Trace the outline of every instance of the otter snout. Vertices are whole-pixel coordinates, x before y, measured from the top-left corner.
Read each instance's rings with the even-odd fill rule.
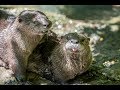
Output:
[[[49,20],[47,20],[47,21],[43,23],[44,28],[50,28],[52,26],[52,22]]]

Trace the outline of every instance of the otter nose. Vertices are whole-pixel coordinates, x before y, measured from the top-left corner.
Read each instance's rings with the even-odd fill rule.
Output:
[[[79,43],[79,41],[75,39],[71,39],[70,41],[72,42],[70,43],[77,44]]]
[[[44,28],[50,28],[52,26],[52,22],[50,21],[47,22],[43,24]]]

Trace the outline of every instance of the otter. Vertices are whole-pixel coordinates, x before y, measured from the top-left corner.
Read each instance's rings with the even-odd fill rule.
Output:
[[[47,42],[45,42],[37,47],[38,48],[34,50],[36,51],[31,55],[30,63],[28,65],[29,72],[30,71],[34,72],[45,78],[60,84],[65,83],[70,80],[75,78],[76,76],[81,74],[87,71],[88,70],[90,65],[91,65],[92,59],[92,54],[89,46],[89,42],[90,38],[82,34],[74,33],[69,33],[65,35],[60,37],[61,38],[55,38],[50,40],[51,43]],[[44,50],[48,50],[49,52],[49,54],[46,54],[48,53]],[[45,56],[47,57],[45,58],[41,58]],[[41,53],[42,49],[44,52]],[[34,58],[34,63],[33,61]],[[45,46],[46,45],[48,46]],[[48,62],[45,62],[46,61]]]
[[[61,38],[60,44],[57,45],[52,52],[51,57],[49,58],[51,63],[50,67],[53,74],[53,77],[55,81],[59,81],[57,82],[63,83],[71,79],[75,78],[75,76],[79,75],[87,71],[88,70],[90,65],[91,65],[92,59],[92,55],[89,45],[89,40],[91,39],[82,34],[73,33],[69,33],[67,34]]]
[[[49,28],[51,27],[52,23],[44,13],[40,11],[32,10],[24,10],[18,15],[12,24],[13,25],[8,26],[6,29],[1,32],[0,33],[0,67],[5,67],[5,68],[13,71],[12,76],[14,76],[15,77],[17,81],[25,81],[26,77],[26,71],[28,60],[29,55],[30,55],[36,46],[41,42],[42,42],[42,38],[44,37],[45,33],[47,33]]]
[[[16,18],[15,15],[11,14],[8,12],[4,10],[0,10],[0,31],[2,31],[2,30],[7,28],[8,25],[12,23],[15,19]]]

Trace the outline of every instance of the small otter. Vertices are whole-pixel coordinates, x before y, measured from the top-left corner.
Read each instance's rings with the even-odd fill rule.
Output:
[[[2,31],[2,30],[7,28],[8,25],[14,21],[16,17],[15,16],[15,15],[9,13],[9,12],[2,10],[0,10],[0,31]]]
[[[18,81],[25,80],[26,69],[28,61],[28,58],[29,56],[37,45],[40,43],[45,34],[51,26],[52,24],[51,22],[45,14],[39,11],[31,10],[24,10],[18,15],[12,24],[0,33],[0,67],[4,67],[13,71],[13,75]]]
[[[92,59],[92,55],[89,45],[89,41],[90,39],[84,35],[82,34],[73,33],[69,33],[67,34],[61,38],[60,44],[57,45],[52,52],[51,57],[50,56],[49,60],[51,63],[50,67],[53,74],[53,76],[54,80],[60,82],[60,83],[63,82],[63,83],[69,80],[74,78],[74,77],[83,73],[87,71],[91,63]]]
[[[36,72],[34,73],[40,74],[40,76],[44,77],[50,80],[54,81],[58,83],[64,83],[71,79],[72,79],[76,76],[81,74],[88,70],[88,69],[90,65],[92,60],[92,56],[91,51],[89,45],[89,38],[82,34],[73,33],[69,33],[64,36],[61,37],[61,39],[55,37],[54,40],[49,38],[49,42],[47,41],[46,41],[42,44],[39,45],[31,55],[30,61],[28,65],[29,65],[28,67],[29,71]]]

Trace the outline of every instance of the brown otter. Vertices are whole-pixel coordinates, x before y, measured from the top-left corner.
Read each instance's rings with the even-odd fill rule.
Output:
[[[4,10],[0,10],[0,31],[1,31],[6,28],[7,28],[8,25],[14,21],[15,17],[15,15],[11,14],[8,12]]]
[[[23,11],[18,15],[13,23],[8,27],[0,33],[0,67],[4,67],[9,69],[13,71],[13,76],[18,80],[25,80],[26,69],[29,55],[31,54],[34,49],[40,42],[44,36],[45,32],[46,34],[48,30],[48,28],[50,28],[52,23],[51,22],[45,14],[39,11],[31,10],[26,10],[24,11]]]
[[[59,83],[63,83],[69,80],[74,78],[74,77],[83,73],[88,70],[88,69],[90,65],[92,60],[92,56],[91,51],[89,45],[89,38],[82,34],[73,33],[69,33],[64,36],[62,36],[60,41],[59,42],[55,42],[57,41],[57,37],[56,40],[50,40],[51,43],[47,42],[45,42],[37,47],[31,57],[30,61],[32,61],[30,64],[27,65],[29,65],[28,67],[29,71],[32,71],[37,73],[41,76],[51,80]],[[49,53],[48,55],[47,53],[48,51]],[[43,51],[42,53],[40,52]],[[45,57],[47,58],[42,58]],[[48,62],[43,62],[46,61]],[[33,59],[34,61],[33,63]],[[47,52],[46,51],[47,49]]]
[[[74,77],[83,73],[87,71],[91,63],[92,59],[92,55],[89,45],[89,41],[90,39],[84,35],[83,34],[79,34],[79,35],[76,33],[69,33],[62,37],[60,44],[57,45],[52,52],[51,56],[49,61],[51,62],[51,70],[53,74],[55,82],[56,81],[65,82],[69,80],[74,78]]]

